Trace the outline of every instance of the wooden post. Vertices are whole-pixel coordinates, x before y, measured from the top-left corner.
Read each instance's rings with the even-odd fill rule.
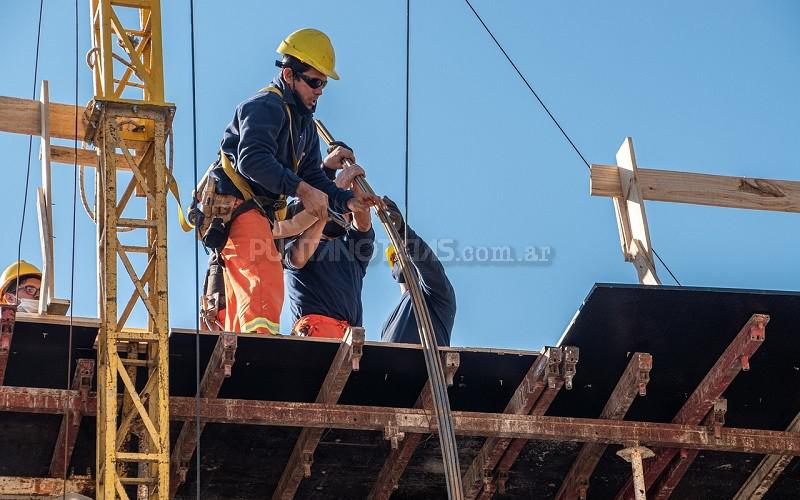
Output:
[[[621,196],[613,198],[623,253],[626,261],[633,263],[636,268],[640,283],[651,285],[661,285],[655,268],[643,198],[638,179],[636,158],[631,137],[627,137],[616,154],[620,183],[622,190]]]

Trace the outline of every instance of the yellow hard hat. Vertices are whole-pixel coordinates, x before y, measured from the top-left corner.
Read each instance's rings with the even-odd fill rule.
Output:
[[[33,276],[37,277],[41,279],[42,273],[37,267],[23,260],[11,264],[5,269],[0,277],[0,282],[3,286],[0,286],[0,294],[5,293],[9,286],[16,281],[18,276],[22,279],[26,277]]]
[[[319,30],[308,28],[303,28],[292,33],[282,41],[276,50],[278,53],[292,56],[314,68],[334,80],[338,80],[339,76],[335,70],[335,53],[329,37]]]
[[[385,252],[385,256],[388,263],[390,267],[394,267],[394,262],[396,255],[396,249],[393,245],[389,245],[386,250]]]

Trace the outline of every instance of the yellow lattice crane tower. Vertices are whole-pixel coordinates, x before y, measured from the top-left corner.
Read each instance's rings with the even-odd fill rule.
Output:
[[[136,487],[139,498],[168,498],[169,464],[168,305],[166,196],[169,175],[167,170],[165,144],[176,107],[164,101],[164,89],[160,0],[91,0],[92,49],[87,58],[93,69],[94,97],[87,107],[87,141],[93,142],[100,155],[96,178],[99,309],[100,331],[98,346],[97,499],[128,498],[126,488]],[[127,326],[137,303],[143,304],[147,317],[146,329]],[[129,277],[133,285],[133,294],[120,302],[118,284]],[[144,269],[137,269],[131,256],[137,253],[147,256]],[[119,232],[129,232],[124,241],[134,240],[137,244],[121,244]],[[143,198],[145,203],[129,203],[133,197]],[[122,392],[121,415],[117,396]]]

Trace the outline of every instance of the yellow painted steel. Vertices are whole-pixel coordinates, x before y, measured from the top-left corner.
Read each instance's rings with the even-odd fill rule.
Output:
[[[112,499],[133,497],[167,499],[169,494],[168,321],[166,198],[169,185],[165,146],[175,108],[164,101],[164,90],[160,0],[90,0],[93,49],[87,58],[93,72],[95,96],[88,109],[90,127],[87,136],[102,153],[96,177],[99,311],[101,326],[98,346],[97,499]],[[129,244],[121,245],[118,237],[120,230],[130,230],[125,241],[138,240],[133,245],[146,249],[147,262],[137,267],[139,261],[128,257]],[[146,327],[130,325],[134,318],[146,319]],[[133,195],[143,198],[144,203],[128,204]],[[118,169],[119,150],[126,166]],[[119,299],[120,288],[131,293]],[[132,19],[136,19],[135,26],[125,26]],[[118,197],[118,182],[122,188]]]

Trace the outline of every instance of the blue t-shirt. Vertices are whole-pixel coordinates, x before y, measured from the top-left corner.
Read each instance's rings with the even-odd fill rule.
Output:
[[[374,251],[375,231],[371,228],[364,233],[351,228],[344,236],[332,240],[322,239],[315,253],[302,268],[296,269],[289,263],[288,258],[284,258],[285,284],[288,294],[293,323],[302,316],[310,314],[318,314],[345,321],[352,326],[362,326],[363,318],[363,308],[361,298],[362,286],[367,267]],[[287,244],[285,254],[289,255],[298,240],[296,239]]]

